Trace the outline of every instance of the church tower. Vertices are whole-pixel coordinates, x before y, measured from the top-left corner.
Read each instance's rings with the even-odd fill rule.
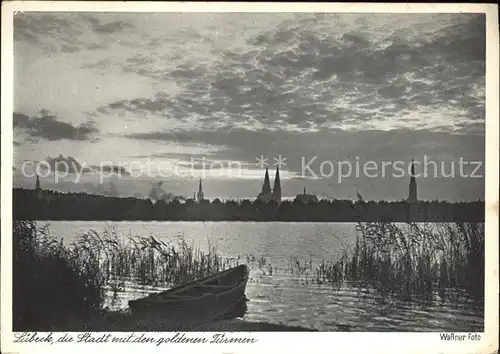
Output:
[[[41,189],[40,184],[39,176],[40,175],[36,174],[36,181],[35,190],[38,191]]]
[[[199,184],[199,189],[197,195],[197,202],[201,202],[204,198],[204,194],[203,194],[201,178],[200,177]]]
[[[417,202],[417,187],[415,177],[415,175],[414,162],[412,158],[411,173],[409,187],[409,193],[407,201],[410,202]]]
[[[270,183],[268,170],[266,166],[265,178],[264,181],[262,188],[262,192],[261,190],[262,195],[267,195],[271,193]]]
[[[279,171],[279,167],[277,167],[274,183],[273,194],[272,192],[273,200],[279,203],[281,202],[281,189]]]

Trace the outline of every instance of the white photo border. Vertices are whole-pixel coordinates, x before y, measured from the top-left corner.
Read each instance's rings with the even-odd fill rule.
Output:
[[[2,3],[2,65],[1,126],[2,130],[1,171],[1,351],[6,353],[13,352],[27,353],[31,352],[44,353],[66,352],[81,353],[119,350],[125,353],[132,353],[139,350],[151,352],[214,353],[237,353],[276,352],[297,353],[312,352],[316,353],[329,352],[356,353],[366,352],[377,353],[439,353],[492,353],[498,351],[498,304],[499,286],[498,282],[499,188],[499,53],[498,6],[491,4],[412,4],[338,3],[334,4],[320,3],[214,3],[112,2],[14,1]],[[237,332],[242,336],[259,339],[255,344],[202,344],[165,344],[160,346],[140,344],[60,344],[53,345],[33,344],[18,345],[13,343],[12,322],[12,222],[12,177],[13,147],[12,124],[13,100],[13,14],[18,11],[95,11],[118,12],[303,12],[422,13],[486,13],[486,150],[485,223],[486,241],[485,308],[484,314],[485,326],[482,341],[442,341],[438,333],[428,333],[394,332],[390,333],[300,332]],[[204,332],[190,332],[189,335],[211,338],[214,333]],[[148,336],[165,337],[167,333],[148,332]]]

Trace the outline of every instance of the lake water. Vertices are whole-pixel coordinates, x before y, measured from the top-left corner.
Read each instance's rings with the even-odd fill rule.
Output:
[[[312,270],[299,275],[290,271],[290,257],[296,257],[314,268],[322,259],[333,260],[337,258],[344,245],[353,243],[356,233],[354,224],[348,223],[213,222],[86,222],[50,221],[41,224],[49,224],[50,234],[68,244],[78,236],[91,229],[98,231],[112,228],[120,235],[156,236],[166,241],[174,241],[181,235],[188,243],[205,251],[215,246],[219,254],[226,257],[239,257],[242,264],[251,255],[265,258],[273,269],[272,274],[253,265],[246,293],[249,300],[245,320],[298,325],[325,331],[483,331],[483,307],[462,296],[452,302],[437,299],[407,302],[383,299],[372,290],[347,285],[336,290],[327,285],[319,285],[311,281]],[[126,308],[128,300],[140,297],[156,289],[132,285],[114,299],[109,299],[108,306],[115,309]]]

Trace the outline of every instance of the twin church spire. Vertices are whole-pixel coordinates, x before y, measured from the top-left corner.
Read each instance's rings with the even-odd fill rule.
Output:
[[[281,201],[281,185],[280,181],[279,168],[277,167],[274,183],[273,191],[272,196],[273,194],[273,200],[274,200],[278,203],[282,202]]]
[[[261,194],[271,194],[270,180],[269,177],[268,169],[266,167],[264,182],[262,186],[262,189]]]
[[[264,181],[261,192],[256,199],[266,202],[268,202],[272,200],[278,203],[282,202],[281,201],[281,185],[280,181],[279,168],[277,168],[274,182],[274,186],[272,190],[271,189],[268,169],[266,168],[265,176]]]

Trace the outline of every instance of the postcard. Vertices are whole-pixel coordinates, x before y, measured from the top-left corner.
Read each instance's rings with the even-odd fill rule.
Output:
[[[271,352],[359,352],[492,353],[498,351],[498,115],[498,6],[478,4],[169,3],[153,2],[20,2],[6,2],[2,9],[2,145],[1,347],[5,353],[110,351],[240,353]]]

